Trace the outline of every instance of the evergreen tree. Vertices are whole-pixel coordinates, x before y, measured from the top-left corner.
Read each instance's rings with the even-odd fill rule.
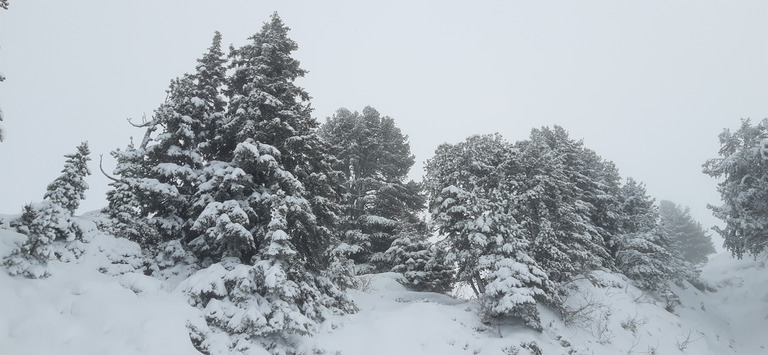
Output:
[[[196,236],[191,230],[195,220],[206,205],[195,204],[195,196],[198,192],[202,171],[215,156],[219,139],[217,129],[224,117],[225,103],[220,94],[225,78],[224,58],[221,49],[221,35],[216,31],[211,46],[198,62],[195,73],[172,81],[168,93],[168,99],[156,110],[153,119],[140,125],[147,130],[139,147],[129,146],[128,150],[112,152],[118,162],[115,172],[120,178],[111,184],[114,189],[108,193],[109,213],[119,224],[119,233],[146,246],[178,238],[185,240],[192,239]]]
[[[429,242],[425,236],[425,231],[408,230],[400,233],[383,256],[389,265],[393,265],[391,271],[403,274],[404,284],[412,290],[445,293],[451,290],[453,279],[453,269],[446,262],[446,250]]]
[[[343,172],[346,179],[344,199],[342,203],[342,219],[340,228],[343,232],[341,252],[358,264],[358,272],[387,271],[391,266],[383,255],[390,247],[398,234],[420,223],[417,213],[424,207],[425,201],[419,185],[411,181],[406,183],[407,174],[414,163],[407,137],[396,127],[393,118],[383,117],[373,108],[367,106],[361,114],[341,108],[320,127],[319,133],[323,139],[333,147],[339,163],[337,169]]]
[[[19,274],[35,278],[48,276],[45,265],[56,256],[51,245],[57,241],[71,242],[82,238],[82,230],[72,219],[72,214],[79,205],[79,201],[85,197],[84,193],[88,186],[84,181],[85,176],[91,174],[85,162],[90,161],[87,143],[82,143],[77,148],[77,153],[64,155],[67,159],[61,176],[48,185],[48,189],[42,202],[25,205],[19,218],[12,223],[18,232],[27,235],[27,240],[21,247],[13,252],[4,262],[11,274]]]
[[[725,228],[715,227],[714,230],[724,238],[724,247],[740,258],[746,253],[756,256],[768,247],[768,168],[768,118],[755,125],[748,120],[742,120],[740,129],[733,132],[727,129],[719,135],[720,147],[719,158],[711,159],[704,164],[703,173],[722,180],[717,186],[723,203],[721,206],[709,205],[715,216],[725,222]]]
[[[622,208],[623,216],[621,226],[622,233],[618,238],[616,261],[617,266],[621,272],[636,282],[639,287],[648,290],[657,290],[665,287],[666,282],[680,276],[681,271],[679,260],[664,229],[658,222],[658,212],[652,198],[647,195],[644,185],[630,178],[622,188]]]
[[[611,232],[603,227],[612,228],[617,203],[609,194],[617,189],[614,185],[616,174],[611,165],[604,163],[591,151],[584,148],[582,144],[569,138],[567,132],[559,126],[552,128],[533,129],[529,140],[518,142],[516,146],[520,152],[519,159],[524,175],[517,179],[521,183],[520,194],[515,197],[519,206],[516,217],[527,230],[532,242],[532,256],[548,273],[551,280],[559,282],[569,281],[573,276],[607,264],[610,259],[606,243],[611,237]]]
[[[48,185],[44,199],[48,200],[68,210],[70,214],[74,214],[79,206],[81,200],[85,199],[85,192],[88,188],[88,184],[84,181],[85,177],[91,174],[87,164],[90,159],[90,152],[87,142],[83,142],[77,148],[77,152],[73,154],[69,154],[65,155],[66,160],[62,175],[55,179],[52,183]]]
[[[690,209],[681,207],[670,201],[662,200],[659,204],[659,212],[661,223],[677,251],[681,254],[686,261],[692,264],[698,264],[705,263],[708,259],[708,255],[713,254],[715,250],[710,237],[702,227],[700,223],[694,220],[690,213]]]
[[[457,279],[469,284],[482,301],[484,312],[487,317],[494,318],[513,316],[522,318],[527,325],[535,329],[541,329],[536,303],[553,301],[554,289],[546,274],[530,255],[531,248],[529,231],[514,217],[518,211],[514,198],[521,193],[522,167],[516,164],[518,152],[498,135],[486,136],[474,136],[456,145],[442,144],[426,165],[426,182],[429,198],[429,209],[434,223],[448,250],[447,260],[457,266]]]
[[[231,75],[226,81],[228,105],[211,160],[203,169],[194,205],[205,207],[191,228],[199,235],[188,243],[199,258],[214,263],[200,273],[226,269],[226,288],[213,297],[193,287],[187,291],[206,311],[206,327],[191,327],[193,336],[200,341],[199,348],[208,352],[213,333],[226,332],[233,340],[229,350],[244,351],[255,343],[275,353],[289,352],[296,337],[317,331],[317,324],[332,312],[349,312],[355,309],[335,280],[344,279],[344,275],[328,275],[330,264],[329,251],[335,243],[334,234],[342,174],[333,169],[329,148],[316,133],[317,123],[310,115],[309,95],[293,82],[306,73],[290,55],[297,47],[279,16],[275,14],[247,44],[230,52]]]

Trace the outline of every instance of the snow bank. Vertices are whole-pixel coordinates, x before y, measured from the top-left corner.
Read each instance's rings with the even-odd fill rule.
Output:
[[[716,255],[704,269],[701,277],[717,292],[701,291],[691,286],[675,289],[682,304],[674,307],[633,287],[624,276],[603,272],[592,273],[591,281],[584,278],[570,282],[566,304],[571,311],[564,319],[552,310],[540,306],[543,332],[534,332],[516,321],[489,323],[482,321],[477,301],[456,299],[442,294],[409,291],[400,284],[401,274],[389,273],[359,277],[359,288],[348,291],[360,309],[356,314],[333,316],[321,325],[320,333],[305,340],[298,348],[305,353],[378,354],[534,354],[539,350],[544,354],[745,354],[768,354],[765,330],[768,323],[768,275],[765,255],[758,259],[735,260],[727,255]],[[103,234],[84,220],[90,238],[80,259],[72,263],[50,262],[50,278],[34,280],[0,274],[0,354],[197,354],[190,340],[186,323],[202,319],[201,311],[189,305],[184,284],[217,286],[217,280],[198,282],[202,274],[198,273],[185,280],[161,280],[143,274],[139,247],[135,243]],[[0,228],[0,256],[8,255],[26,236]],[[192,275],[182,270],[179,275]]]

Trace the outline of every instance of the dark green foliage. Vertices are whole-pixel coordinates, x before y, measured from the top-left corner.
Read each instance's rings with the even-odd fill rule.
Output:
[[[490,318],[509,317],[520,317],[533,329],[542,329],[536,307],[537,302],[549,302],[555,300],[554,288],[547,275],[531,256],[531,236],[528,229],[516,218],[520,217],[516,197],[520,192],[523,170],[518,162],[519,152],[498,135],[472,136],[457,145],[442,144],[426,165],[427,174],[425,183],[429,198],[429,210],[438,233],[445,239],[440,243],[449,251],[446,260],[457,267],[457,279],[470,285],[482,302],[485,315]]]
[[[354,311],[354,306],[343,293],[343,286],[352,283],[342,261],[332,258],[343,175],[334,169],[330,148],[316,134],[318,124],[310,115],[309,95],[293,82],[306,73],[290,55],[298,46],[287,35],[288,29],[276,13],[246,45],[232,49],[227,62],[220,50],[221,36],[216,32],[211,47],[198,62],[195,73],[172,81],[167,101],[157,109],[152,120],[142,125],[147,130],[141,145],[113,153],[118,161],[113,189],[108,195],[110,215],[115,219],[118,231],[141,244],[149,254],[161,253],[171,243],[186,250],[202,269],[197,276],[226,271],[227,289],[211,293],[199,289],[207,284],[191,284],[187,291],[199,307],[220,307],[207,313],[205,325],[189,325],[192,335],[201,350],[206,351],[207,338],[224,331],[232,339],[244,342],[229,344],[241,350],[257,343],[275,351],[285,351],[291,345],[290,337],[311,334],[329,313]]]
[[[424,236],[423,231],[404,231],[392,243],[390,247],[383,256],[388,264],[393,265],[392,271],[403,274],[404,284],[412,290],[445,293],[451,290],[453,282],[453,270],[446,261],[446,250],[429,242]]]
[[[342,244],[336,251],[355,261],[359,272],[386,271],[393,267],[382,254],[388,250],[399,233],[416,228],[420,221],[417,214],[424,207],[425,201],[420,185],[411,181],[406,182],[407,174],[414,163],[407,137],[396,127],[393,118],[383,117],[373,108],[367,106],[361,114],[341,108],[320,127],[319,135],[333,147],[338,160],[337,169],[343,173],[346,180],[341,215]]]
[[[517,179],[520,185],[516,199],[519,206],[515,217],[528,232],[532,243],[532,255],[549,274],[550,279],[559,282],[566,281],[578,274],[609,264],[608,246],[616,223],[615,218],[617,207],[615,193],[618,189],[617,176],[612,164],[604,162],[591,151],[583,147],[583,143],[572,140],[563,128],[556,126],[551,128],[533,129],[529,140],[518,142],[516,146],[520,152],[519,160],[523,174]]]
[[[225,78],[224,58],[221,49],[221,35],[217,32],[214,36],[211,46],[198,62],[196,73],[172,80],[167,99],[156,111],[153,119],[142,124],[147,130],[141,143],[135,148],[132,143],[125,151],[115,150],[112,154],[118,162],[115,172],[120,178],[110,184],[114,188],[106,194],[110,205],[107,210],[111,217],[117,221],[116,232],[120,235],[136,241],[146,247],[177,238],[186,240],[195,238],[191,229],[198,214],[206,207],[196,201],[204,169],[215,156],[220,138],[217,128],[224,118],[225,103],[220,94]]]
[[[725,248],[740,258],[746,253],[756,256],[768,247],[768,118],[755,125],[748,120],[742,120],[740,129],[733,132],[727,129],[719,135],[720,145],[719,158],[708,160],[703,167],[703,173],[721,180],[717,187],[723,202],[721,206],[709,205],[715,216],[725,222],[725,228],[715,227],[714,230],[723,237]]]

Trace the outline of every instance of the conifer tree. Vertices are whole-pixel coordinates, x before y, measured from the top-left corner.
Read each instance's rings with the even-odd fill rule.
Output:
[[[84,181],[85,177],[91,174],[87,164],[90,159],[90,152],[87,142],[83,142],[77,148],[77,152],[72,154],[65,155],[66,160],[62,175],[55,179],[52,183],[48,185],[44,199],[48,200],[68,210],[70,214],[74,214],[79,206],[81,200],[85,199],[85,192],[88,188],[88,184]]]
[[[228,104],[223,123],[217,133],[220,138],[211,160],[203,170],[195,204],[205,208],[193,223],[193,231],[200,234],[188,243],[200,260],[206,259],[214,264],[200,273],[226,269],[226,288],[212,299],[194,286],[187,291],[208,314],[205,327],[192,327],[193,337],[200,340],[199,349],[208,351],[213,334],[227,332],[232,340],[230,350],[244,351],[256,344],[276,353],[289,352],[295,337],[316,332],[318,323],[333,312],[349,312],[355,309],[336,282],[342,275],[329,275],[329,252],[333,244],[342,175],[333,169],[329,148],[316,133],[318,124],[310,115],[309,95],[293,82],[306,73],[291,55],[298,45],[287,36],[288,29],[276,13],[243,47],[230,50],[231,76],[227,77],[225,94]]]
[[[536,303],[554,301],[554,288],[544,271],[530,255],[531,248],[529,231],[514,217],[518,211],[515,202],[515,196],[521,194],[522,168],[517,162],[517,152],[498,135],[486,136],[474,136],[456,145],[445,144],[438,147],[434,157],[427,162],[426,184],[429,197],[429,209],[438,232],[444,239],[443,243],[448,249],[447,260],[457,266],[457,280],[468,283],[481,299],[485,315],[490,318],[521,317],[529,327],[541,329]]]
[[[18,232],[24,234],[28,237],[24,244],[10,255],[4,262],[11,274],[19,274],[35,278],[48,276],[48,271],[44,268],[48,261],[56,257],[51,244],[57,241],[70,242],[82,238],[82,231],[77,223],[72,220],[73,213],[79,205],[80,200],[85,198],[84,192],[88,187],[83,178],[91,173],[86,164],[90,159],[87,143],[82,143],[77,148],[77,153],[64,155],[67,159],[61,176],[56,179],[49,185],[43,201],[37,203],[25,205],[19,218],[12,223]]]
[[[714,230],[724,238],[724,247],[740,259],[745,253],[756,256],[768,247],[768,168],[768,119],[764,119],[755,126],[748,120],[742,120],[739,130],[733,131],[726,129],[719,136],[720,145],[719,158],[709,159],[704,165],[703,173],[721,180],[718,185],[718,191],[721,195],[722,205],[708,205],[715,216],[725,222],[725,228],[715,227]]]
[[[195,220],[205,206],[194,199],[198,191],[203,169],[215,155],[218,139],[217,127],[222,123],[226,104],[220,94],[225,78],[224,58],[221,49],[221,35],[216,31],[211,46],[198,62],[196,72],[171,81],[167,99],[156,111],[152,119],[138,126],[147,128],[139,147],[130,146],[124,151],[118,150],[112,153],[118,162],[115,172],[120,178],[112,183],[113,190],[108,193],[108,212],[118,223],[120,234],[147,246],[174,239],[193,239],[196,235],[190,231]]]
[[[614,177],[610,165],[603,164],[593,152],[585,149],[582,144],[569,138],[567,132],[559,126],[552,128],[533,129],[529,140],[518,142],[516,146],[520,151],[519,159],[526,176],[517,179],[523,186],[516,198],[520,207],[515,216],[528,231],[532,245],[532,256],[548,273],[551,280],[562,283],[576,275],[608,264],[609,256],[605,241],[610,239],[610,233],[598,224],[610,225],[611,211],[616,208],[610,198],[602,197],[609,193]],[[598,210],[595,204],[599,204],[602,210]]]
[[[636,282],[639,287],[648,290],[657,290],[665,287],[666,282],[681,276],[680,258],[675,252],[665,230],[659,223],[658,212],[653,200],[647,194],[644,185],[629,178],[622,188],[622,209],[623,215],[621,227],[622,234],[617,239],[617,247],[616,264],[620,271]]]
[[[711,238],[704,230],[699,222],[695,221],[691,215],[688,207],[684,208],[670,201],[662,200],[659,204],[659,212],[661,223],[669,237],[675,248],[683,257],[688,262],[692,264],[698,264],[705,263],[708,259],[708,255],[714,253],[715,251]]]
[[[425,201],[419,185],[411,181],[406,183],[407,174],[414,163],[407,137],[396,127],[393,118],[383,117],[372,107],[366,107],[361,114],[341,108],[320,127],[319,133],[324,140],[333,147],[339,163],[337,169],[343,172],[346,178],[344,198],[342,202],[342,219],[340,228],[343,232],[342,245],[338,250],[357,263],[359,272],[388,271],[392,266],[383,255],[390,247],[397,235],[407,230],[414,230],[420,222],[417,213],[424,207]]]

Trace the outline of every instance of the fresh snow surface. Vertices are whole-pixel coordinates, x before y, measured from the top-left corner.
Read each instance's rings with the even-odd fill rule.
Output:
[[[497,324],[483,324],[476,301],[459,299],[440,294],[408,291],[398,281],[400,274],[388,273],[358,277],[359,286],[349,292],[360,309],[359,313],[332,317],[323,324],[320,333],[298,345],[302,353],[349,354],[534,354],[537,347],[545,354],[768,354],[768,277],[765,254],[757,259],[736,260],[722,253],[713,257],[703,270],[702,277],[717,292],[703,292],[689,285],[685,289],[673,288],[683,302],[670,314],[664,302],[631,286],[624,276],[603,272],[592,273],[592,282],[580,278],[568,284],[571,291],[566,303],[573,309],[585,308],[572,316],[568,325],[553,311],[540,306],[544,332],[535,332],[514,321]],[[137,272],[141,266],[140,251],[135,243],[103,234],[96,229],[91,217],[81,219],[89,242],[82,245],[84,253],[75,263],[50,262],[50,278],[34,280],[0,273],[0,354],[197,354],[189,339],[186,324],[202,320],[201,311],[189,305],[182,286],[195,280],[183,280],[192,273],[181,269],[161,280]],[[6,229],[9,216],[0,216],[0,256],[6,256],[27,237]]]

